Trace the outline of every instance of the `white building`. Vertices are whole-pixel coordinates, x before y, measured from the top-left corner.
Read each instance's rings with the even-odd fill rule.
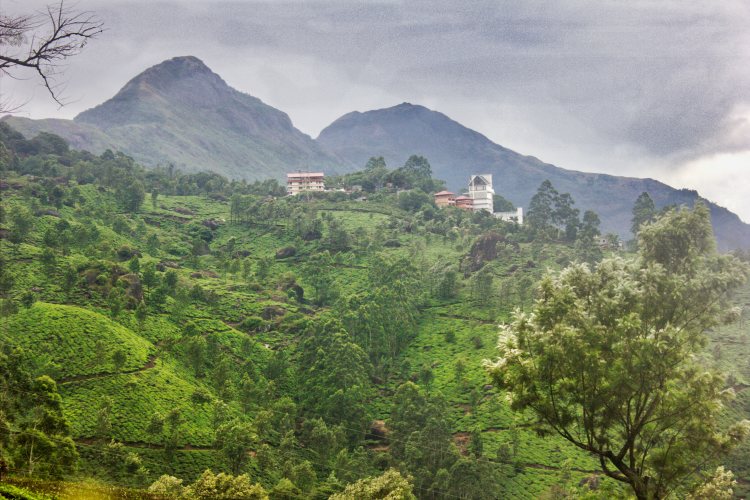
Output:
[[[523,225],[523,209],[520,207],[518,207],[515,212],[496,212],[492,215],[497,218],[505,221],[514,222],[518,223],[519,225]]]
[[[296,173],[287,173],[287,193],[290,195],[294,195],[304,191],[325,191],[324,178],[324,173],[320,172],[296,172]]]
[[[469,182],[469,191],[468,195],[473,201],[472,206],[474,211],[485,210],[492,214],[493,212],[493,201],[494,191],[492,185],[492,176],[489,174],[483,174],[479,175],[472,175]]]

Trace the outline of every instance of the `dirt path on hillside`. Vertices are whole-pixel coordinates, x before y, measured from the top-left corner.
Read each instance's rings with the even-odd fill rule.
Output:
[[[158,351],[148,356],[145,364],[138,368],[117,372],[103,372],[94,374],[80,375],[62,378],[58,382],[58,384],[67,384],[102,378],[123,374],[129,374],[141,372],[152,369],[156,366],[156,361],[159,355]]]
[[[158,449],[162,449],[163,445],[138,441],[116,441],[126,446],[135,448]],[[97,438],[78,438],[74,440],[77,444],[92,446],[107,444],[106,440],[102,440]],[[203,446],[187,444],[183,446],[177,447],[176,450],[183,451],[208,451],[216,449],[210,446]]]
[[[469,321],[485,324],[497,325],[498,323],[497,321],[487,320],[452,314],[438,312],[435,314],[439,317]]]

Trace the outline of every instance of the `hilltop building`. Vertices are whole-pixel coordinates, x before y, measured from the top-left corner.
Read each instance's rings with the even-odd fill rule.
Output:
[[[456,197],[454,201],[454,205],[458,208],[469,210],[474,210],[473,203],[473,199],[467,196],[462,195],[457,197]]]
[[[295,195],[301,192],[308,191],[325,191],[324,178],[324,173],[320,172],[303,172],[299,171],[295,173],[287,173],[287,194],[291,195]]]
[[[492,214],[493,212],[493,201],[494,191],[492,185],[492,176],[489,174],[483,174],[479,175],[472,175],[469,182],[469,192],[468,196],[473,200],[472,207],[474,211],[484,210]]]
[[[435,203],[438,208],[442,208],[448,206],[455,206],[455,194],[451,192],[447,191],[441,191],[434,194]]]
[[[515,222],[522,226],[524,218],[523,210],[520,206],[515,211],[494,213],[494,198],[495,193],[493,187],[491,174],[480,174],[470,176],[468,195],[463,195],[455,196],[455,194],[449,191],[441,191],[434,194],[434,199],[435,205],[439,208],[454,206],[462,209],[474,211],[484,211],[488,212],[497,218],[506,221]]]

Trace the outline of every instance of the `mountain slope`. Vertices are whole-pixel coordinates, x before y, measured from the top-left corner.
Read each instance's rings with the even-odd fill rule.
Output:
[[[68,140],[75,147],[100,153],[108,148],[121,150],[147,165],[172,163],[187,171],[211,170],[232,178],[257,179],[272,177],[280,178],[289,169],[324,168],[330,173],[343,163],[325,153],[315,141],[295,128],[287,115],[256,98],[233,89],[196,57],[188,56],[170,59],[148,69],[131,80],[111,99],[78,115],[72,120],[33,120],[7,117],[10,125],[28,137],[40,131],[53,132]]]
[[[443,114],[418,105],[403,103],[395,107],[365,112],[353,112],[342,116],[322,131],[317,140],[321,145],[352,164],[363,166],[370,156],[384,156],[390,167],[399,166],[412,154],[421,154],[429,159],[435,177],[446,180],[451,189],[464,189],[472,173],[493,173],[494,190],[519,206],[528,207],[529,202],[541,182],[548,178],[559,192],[570,192],[581,210],[593,209],[601,216],[603,232],[614,232],[627,239],[632,237],[629,232],[632,206],[638,195],[644,191],[649,192],[658,207],[670,204],[692,204],[701,197],[694,191],[676,189],[652,179],[641,179],[566,170],[543,162],[531,156],[524,156],[494,143],[481,134],[465,127]],[[729,210],[710,203],[717,240],[722,250],[750,246],[750,227]]]

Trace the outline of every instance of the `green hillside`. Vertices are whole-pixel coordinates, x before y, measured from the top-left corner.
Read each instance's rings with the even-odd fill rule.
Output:
[[[59,381],[63,381],[80,377],[102,375],[116,372],[116,367],[112,357],[113,353],[120,350],[125,354],[124,360],[119,367],[119,371],[127,372],[136,371],[148,363],[155,350],[152,344],[121,325],[98,313],[75,306],[38,303],[9,318],[0,325],[0,331],[16,344],[27,350],[37,349],[41,346],[48,346],[43,353],[46,357],[44,370],[54,373]],[[45,359],[40,355],[37,359]]]
[[[651,178],[637,178],[577,171],[546,163],[533,156],[521,154],[493,142],[485,136],[455,121],[441,113],[416,104],[403,103],[389,108],[347,113],[322,130],[317,140],[321,145],[353,165],[364,165],[371,156],[382,156],[389,165],[400,165],[411,155],[416,153],[429,158],[435,176],[446,181],[448,188],[453,191],[464,190],[471,175],[481,172],[494,175],[494,190],[518,206],[528,209],[530,201],[540,183],[548,179],[559,189],[572,194],[581,210],[593,209],[599,214],[604,232],[615,232],[622,238],[630,238],[630,207],[643,191],[649,192],[658,207],[685,204],[691,206],[701,199],[711,207],[713,227],[720,247],[727,251],[739,248],[750,249],[750,227],[735,214],[723,207],[704,199],[695,190],[677,189]]]
[[[1,127],[0,320],[2,373],[0,407],[7,417],[10,438],[0,443],[0,458],[10,464],[8,482],[61,499],[65,488],[111,489],[111,498],[151,498],[145,490],[164,474],[206,487],[208,469],[260,487],[273,498],[327,498],[350,484],[395,468],[408,479],[417,498],[537,498],[596,483],[590,494],[602,498],[625,497],[625,488],[601,474],[598,460],[556,435],[539,436],[531,414],[511,411],[507,393],[494,386],[482,362],[497,357],[498,326],[510,322],[513,310],[533,308],[536,284],[544,274],[591,255],[585,239],[537,238],[527,228],[455,209],[438,210],[424,193],[384,188],[361,200],[361,194],[337,192],[307,197],[273,197],[283,190],[273,183],[231,182],[213,173],[188,174],[165,168],[145,170],[123,154],[96,155],[70,150],[51,135],[29,141]],[[733,374],[738,398],[726,411],[726,424],[749,414],[746,353],[747,324],[743,321],[713,332],[705,361]],[[59,424],[46,442],[50,447],[71,437],[78,457],[68,463],[48,464],[44,449],[29,460],[29,437],[37,410],[44,375],[47,412]],[[750,479],[746,444],[724,462],[744,481]],[[747,287],[735,299],[747,303]]]

